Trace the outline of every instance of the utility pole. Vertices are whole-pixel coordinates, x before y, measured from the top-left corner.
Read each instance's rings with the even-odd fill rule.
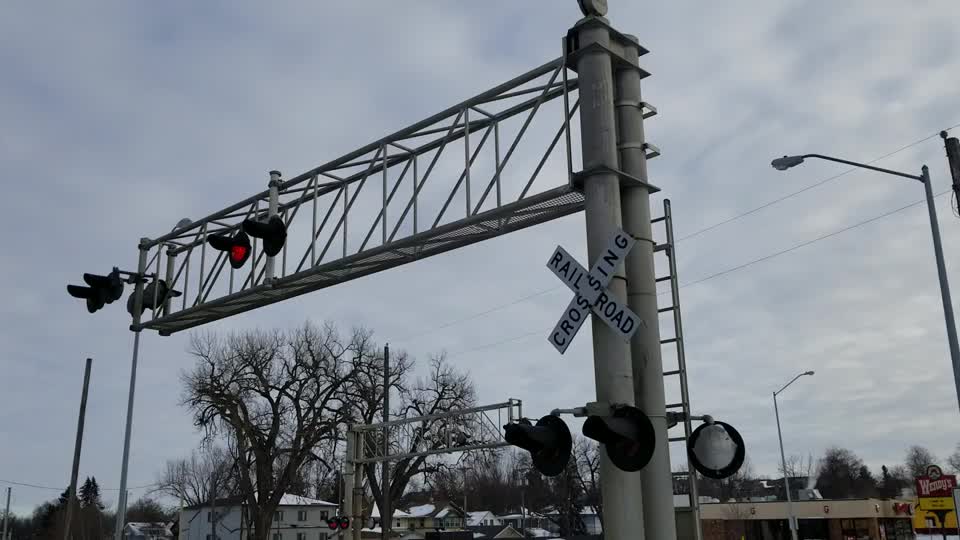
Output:
[[[84,426],[85,414],[92,360],[90,357],[86,359],[79,413],[78,424],[77,429],[71,475],[71,479],[68,491],[67,509],[64,528],[64,540],[69,540],[71,536],[70,531],[72,516],[75,504],[77,487],[76,486],[82,445],[82,441]]]
[[[580,108],[581,138],[583,171],[577,181],[581,181],[584,194],[588,257],[591,261],[599,259],[609,241],[622,227],[614,89],[611,47],[618,34],[602,16],[606,10],[594,7],[593,13],[580,20],[568,33],[565,43],[567,66],[577,71],[582,104]],[[610,540],[644,540],[641,475],[618,470],[604,451],[600,456],[601,490],[604,503],[605,539]],[[592,327],[596,395],[598,403],[635,405],[630,345],[594,315]],[[617,303],[624,303],[627,296],[626,278],[622,270],[615,274],[607,289]]]
[[[1,539],[6,540],[7,538],[7,534],[8,526],[10,518],[10,504],[12,488],[8,486],[7,491],[5,510],[4,516],[2,534],[3,532]]]
[[[661,347],[654,254],[655,243],[652,231],[647,170],[641,80],[646,75],[639,66],[641,47],[636,36],[622,35],[618,41],[627,64],[615,72],[615,92],[618,133],[617,144],[622,171],[640,181],[623,184],[621,190],[621,208],[625,232],[638,241],[625,258],[625,269],[627,280],[628,305],[645,324],[641,324],[631,340],[631,349],[635,404],[650,418],[656,436],[654,453],[650,461],[640,472],[643,495],[643,518],[646,540],[676,540],[677,534],[674,513],[673,490]]]
[[[381,488],[382,498],[380,511],[381,517],[381,523],[382,539],[387,540],[390,536],[392,521],[390,479],[389,471],[390,465],[388,460],[385,460],[381,463],[382,467],[382,477]],[[390,373],[389,346],[388,344],[384,346],[384,373],[383,384],[384,388],[383,403],[383,423],[389,422]],[[389,427],[385,426],[383,429],[383,448],[384,456],[389,456]]]
[[[146,271],[148,251],[149,238],[140,238],[140,245],[138,267],[134,291],[134,302],[133,319],[131,327],[135,333],[131,365],[131,372],[128,393],[128,399],[125,423],[119,493],[118,509],[115,527],[115,540],[122,540],[125,521],[127,490],[126,490],[133,411],[135,394],[136,378],[141,330],[139,326],[141,319],[141,311],[143,304],[143,276]]]
[[[214,473],[212,473],[211,476],[210,499],[211,511],[210,515],[211,527],[211,540],[216,540],[216,502],[215,504],[216,493]]]

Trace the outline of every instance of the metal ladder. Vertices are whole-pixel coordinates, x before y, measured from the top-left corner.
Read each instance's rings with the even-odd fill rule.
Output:
[[[671,313],[674,324],[674,334],[672,338],[660,339],[661,346],[673,344],[676,349],[677,369],[664,371],[663,377],[679,376],[680,381],[681,401],[666,404],[669,426],[675,425],[669,418],[672,414],[681,416],[678,422],[683,423],[683,435],[670,437],[669,443],[682,442],[684,455],[686,455],[686,443],[693,431],[691,416],[681,314],[673,224],[670,199],[664,199],[663,204],[663,215],[650,221],[654,224],[663,222],[666,230],[666,242],[655,246],[655,252],[664,251],[669,263],[669,274],[655,279],[657,283],[670,281],[671,301],[669,306],[658,309],[658,313]],[[702,535],[696,471],[690,466],[688,458],[687,473],[673,473],[674,476],[687,476],[689,486],[688,491],[692,522],[695,540],[702,540]]]

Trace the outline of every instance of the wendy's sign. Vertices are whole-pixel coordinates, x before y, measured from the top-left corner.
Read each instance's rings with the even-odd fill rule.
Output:
[[[926,497],[952,497],[952,491],[957,485],[956,475],[945,475],[939,467],[935,465],[929,465],[926,470],[926,474],[915,479],[917,496],[921,498]]]

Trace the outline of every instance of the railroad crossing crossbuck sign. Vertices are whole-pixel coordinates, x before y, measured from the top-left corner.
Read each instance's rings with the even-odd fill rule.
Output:
[[[549,341],[562,355],[582,325],[591,310],[602,320],[626,340],[630,339],[639,326],[639,318],[627,306],[618,302],[606,288],[612,278],[617,267],[636,242],[635,240],[620,229],[613,237],[606,249],[589,273],[568,253],[559,245],[547,263],[548,268],[574,292],[575,296],[554,328],[549,337]]]

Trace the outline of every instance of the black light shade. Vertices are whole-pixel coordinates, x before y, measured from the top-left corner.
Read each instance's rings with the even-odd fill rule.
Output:
[[[572,438],[569,429],[561,419],[555,416],[547,415],[538,420],[536,425],[532,425],[526,418],[516,423],[504,425],[504,438],[506,442],[530,452],[534,467],[542,474],[546,476],[557,476],[565,469],[570,458],[572,447]]]
[[[286,226],[281,218],[275,215],[270,217],[266,222],[252,219],[246,219],[242,224],[243,231],[253,237],[261,239],[263,243],[263,249],[267,256],[275,256],[281,251],[285,242],[287,235]]]
[[[583,435],[604,445],[608,456],[613,464],[623,471],[633,472],[641,470],[652,458],[655,448],[656,435],[650,420],[639,408],[628,406],[617,407],[611,416],[589,416],[583,426]]]

